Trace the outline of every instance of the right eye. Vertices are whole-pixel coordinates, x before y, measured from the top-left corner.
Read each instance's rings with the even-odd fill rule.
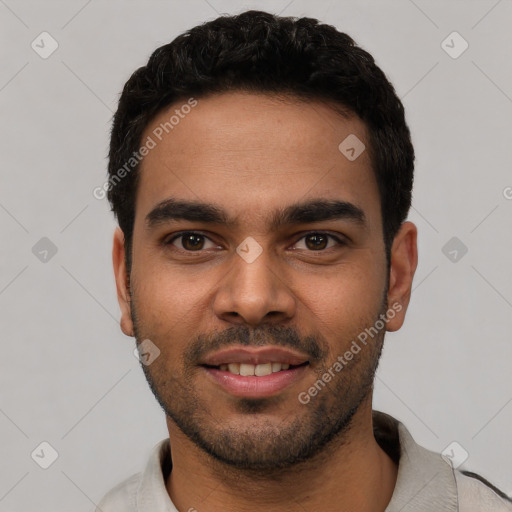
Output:
[[[185,231],[175,235],[163,242],[167,246],[172,245],[176,247],[181,250],[189,252],[198,252],[205,248],[205,240],[211,241],[209,242],[215,246],[215,245],[209,238],[202,234],[197,232],[189,231]],[[177,247],[174,243],[176,240],[180,240],[179,245],[180,243],[181,247]]]

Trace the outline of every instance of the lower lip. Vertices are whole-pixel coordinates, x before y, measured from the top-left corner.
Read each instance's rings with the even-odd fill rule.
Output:
[[[244,376],[232,374],[231,372],[209,367],[203,367],[208,375],[226,391],[232,395],[247,398],[262,398],[271,396],[278,393],[298,380],[303,374],[306,369],[307,365],[303,365],[273,373],[269,375],[260,377],[254,376]]]

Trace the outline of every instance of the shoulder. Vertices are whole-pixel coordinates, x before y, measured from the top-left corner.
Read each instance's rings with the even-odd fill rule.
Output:
[[[170,500],[165,487],[165,481],[164,468],[167,475],[170,471],[172,463],[171,461],[169,439],[167,438],[154,445],[144,470],[129,477],[118,484],[107,493],[98,504],[95,512],[137,512],[142,502],[146,510],[159,510],[162,503],[169,505]]]
[[[137,510],[136,503],[136,495],[141,479],[141,473],[137,473],[121,482],[109,491],[101,500],[98,504],[95,512],[131,512]]]
[[[458,471],[454,471],[458,492],[459,512],[512,512],[512,500],[480,475],[466,471]]]

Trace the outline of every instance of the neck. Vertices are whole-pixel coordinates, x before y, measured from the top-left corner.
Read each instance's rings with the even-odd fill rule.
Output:
[[[371,400],[369,404],[362,404],[354,416],[350,428],[327,446],[314,458],[291,469],[263,475],[237,469],[216,460],[201,450],[182,433],[171,420],[167,420],[171,442],[172,470],[166,482],[167,490],[177,510],[208,512],[221,510],[228,511],[295,511],[299,508],[329,512],[351,511],[366,512],[383,512],[390,501],[395,485],[398,468],[376,442],[373,432]]]

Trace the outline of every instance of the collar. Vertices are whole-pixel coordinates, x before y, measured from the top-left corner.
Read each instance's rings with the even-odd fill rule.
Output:
[[[393,417],[378,411],[373,411],[374,433],[376,440],[392,459],[398,454],[399,462],[396,485],[390,502],[384,512],[430,512],[434,510],[438,512],[458,512],[458,497],[455,476],[450,462],[441,455],[426,449],[416,443],[404,425]]]
[[[403,424],[389,415],[373,410],[374,436],[384,451],[394,460],[399,463],[396,485],[390,502],[385,512],[444,512],[458,512],[457,487],[453,470],[449,462],[441,455],[428,450],[417,444]],[[136,495],[137,512],[178,512],[168,495],[165,483],[166,477],[171,468],[171,455],[169,439],[166,438],[154,446],[145,469],[142,474]]]

